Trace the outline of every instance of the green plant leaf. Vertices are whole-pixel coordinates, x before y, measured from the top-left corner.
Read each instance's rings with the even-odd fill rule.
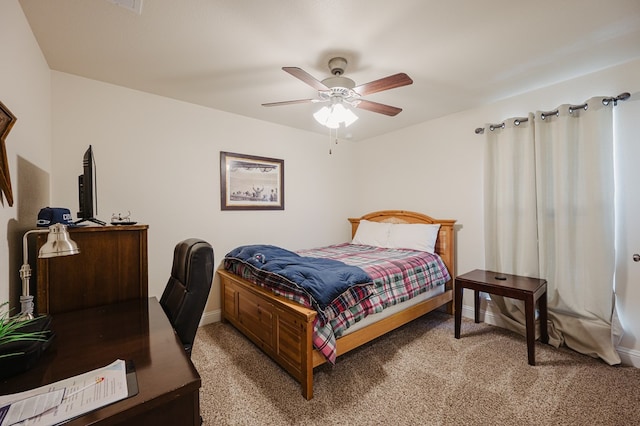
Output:
[[[47,338],[48,331],[23,332],[22,328],[36,321],[37,319],[26,320],[22,319],[19,315],[11,317],[8,307],[8,302],[0,303],[0,328],[0,346],[13,342],[22,341],[45,341]]]

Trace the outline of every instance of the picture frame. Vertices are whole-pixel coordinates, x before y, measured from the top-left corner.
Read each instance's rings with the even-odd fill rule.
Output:
[[[221,210],[284,210],[284,160],[250,155],[220,151],[220,180]]]
[[[8,205],[13,207],[13,194],[10,176],[9,165],[6,152],[6,138],[15,123],[16,118],[6,106],[0,101],[0,201],[3,205],[5,198]]]

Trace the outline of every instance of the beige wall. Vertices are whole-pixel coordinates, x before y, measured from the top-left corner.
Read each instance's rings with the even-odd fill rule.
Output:
[[[81,173],[82,155],[90,143],[93,147],[97,166],[98,218],[109,222],[112,213],[131,211],[132,219],[149,225],[149,294],[160,297],[169,276],[174,245],[180,240],[191,237],[203,238],[214,246],[217,263],[230,250],[241,244],[270,243],[293,249],[347,241],[350,236],[349,216],[362,214],[361,209],[351,200],[352,164],[351,144],[341,144],[328,156],[328,137],[272,124],[58,72],[52,72],[53,100],[53,173],[52,198],[56,204],[77,211],[77,176]],[[220,211],[219,155],[220,151],[234,152],[283,159],[285,174],[285,211]],[[214,318],[220,305],[216,279],[207,310]]]
[[[0,101],[18,118],[6,141],[6,147],[15,204],[11,208],[6,203],[0,206],[0,303],[9,300],[14,308],[17,304],[21,288],[19,276],[19,269],[22,262],[22,236],[25,231],[35,225],[38,209],[49,204],[49,175],[51,167],[51,93],[50,72],[18,2],[13,0],[2,1],[0,16],[0,56],[1,60],[0,73]]]

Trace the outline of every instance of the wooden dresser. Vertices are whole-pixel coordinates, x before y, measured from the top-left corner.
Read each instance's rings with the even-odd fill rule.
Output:
[[[69,256],[37,260],[37,288],[35,300],[36,312],[40,314],[52,314],[105,305],[132,299],[148,299],[147,225],[131,225],[129,226],[92,226],[69,228],[70,236],[77,244],[81,254]],[[38,234],[37,250],[46,242],[47,234]]]

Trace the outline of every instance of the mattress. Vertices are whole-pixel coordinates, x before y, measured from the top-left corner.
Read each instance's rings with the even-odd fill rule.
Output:
[[[341,335],[344,336],[365,327],[375,323],[388,317],[411,307],[419,303],[441,294],[445,292],[445,286],[436,286],[438,287],[431,288],[420,294],[408,300],[388,307],[382,310],[381,312],[368,315],[360,321],[346,329]]]

